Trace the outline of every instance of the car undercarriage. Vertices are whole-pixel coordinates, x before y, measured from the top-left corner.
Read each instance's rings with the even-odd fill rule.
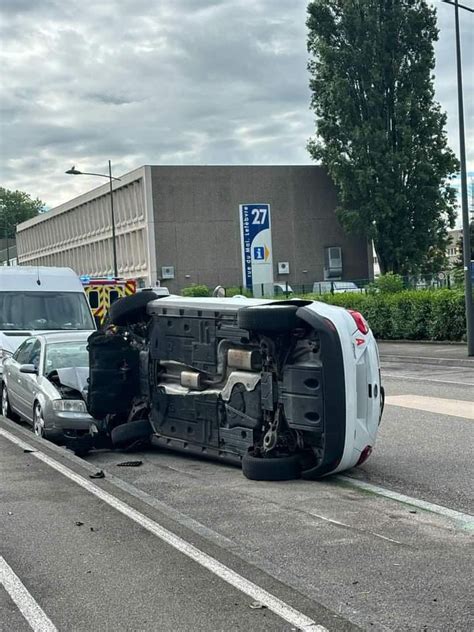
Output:
[[[317,478],[335,469],[342,458],[346,435],[344,368],[341,342],[333,323],[309,308],[310,301],[246,302],[193,300],[172,297],[151,301],[122,299],[111,313],[113,323],[103,331],[94,333],[89,339],[90,375],[88,407],[91,414],[114,431],[133,433],[133,425],[149,422],[154,443],[165,447],[242,463],[244,474],[250,478],[273,480],[298,477]]]

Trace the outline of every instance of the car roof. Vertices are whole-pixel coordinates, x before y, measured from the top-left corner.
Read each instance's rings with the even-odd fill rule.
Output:
[[[49,332],[43,334],[39,333],[31,337],[39,338],[43,340],[46,344],[56,343],[73,342],[78,342],[87,341],[88,337],[95,331],[91,330],[84,331],[71,331]]]

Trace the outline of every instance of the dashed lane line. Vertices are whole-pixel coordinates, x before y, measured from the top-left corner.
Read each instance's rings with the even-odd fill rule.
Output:
[[[240,575],[211,556],[207,554],[119,499],[97,486],[42,452],[34,448],[11,433],[0,428],[0,435],[22,448],[32,450],[32,455],[107,504],[138,524],[227,583],[269,609],[282,619],[303,632],[329,632],[324,626],[319,625],[312,619],[275,596],[253,582]],[[49,632],[49,628],[45,628],[44,632]],[[43,632],[41,628],[37,632]]]

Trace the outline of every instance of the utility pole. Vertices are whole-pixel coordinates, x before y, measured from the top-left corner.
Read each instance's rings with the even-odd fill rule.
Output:
[[[456,54],[459,127],[461,179],[461,199],[463,234],[463,254],[464,276],[466,323],[468,356],[474,356],[474,313],[472,295],[471,258],[470,229],[467,186],[464,116],[463,91],[461,47],[459,17],[459,9],[461,8],[470,12],[474,13],[474,9],[460,4],[458,0],[443,0],[443,2],[454,6],[455,16]]]

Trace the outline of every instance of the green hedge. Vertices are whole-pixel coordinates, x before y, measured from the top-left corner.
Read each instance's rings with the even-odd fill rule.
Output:
[[[191,297],[211,297],[211,292],[210,288],[205,285],[192,284],[192,286],[184,288],[181,291],[182,296]]]
[[[464,294],[458,290],[441,289],[439,290],[407,290],[393,294],[380,293],[374,294],[363,294],[349,293],[317,295],[312,294],[305,297],[360,311],[367,320],[375,336],[380,339],[392,339],[458,341],[464,340],[466,335],[465,310]]]

